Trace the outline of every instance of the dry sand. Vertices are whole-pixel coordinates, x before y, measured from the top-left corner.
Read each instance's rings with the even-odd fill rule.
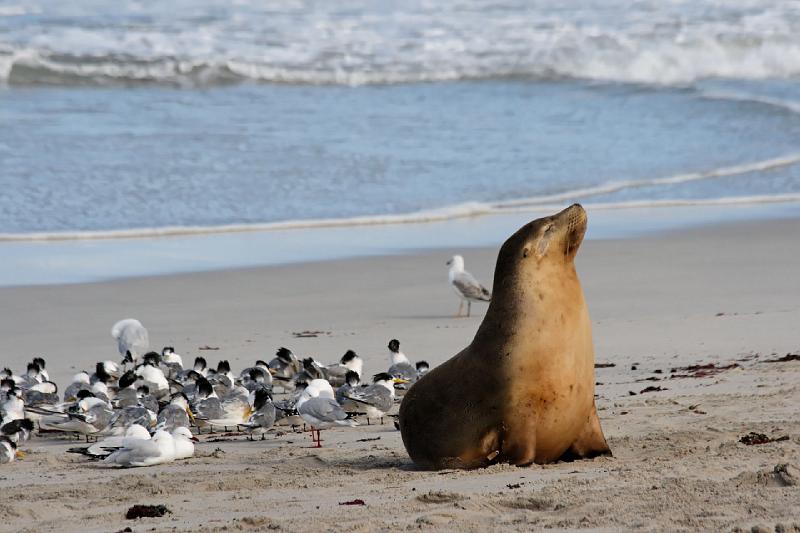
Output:
[[[237,436],[206,436],[191,460],[145,469],[109,470],[64,451],[71,444],[64,439],[35,437],[24,446],[28,458],[0,468],[0,531],[133,531],[306,530],[531,530],[555,528],[613,531],[636,529],[672,531],[727,530],[800,525],[800,361],[770,363],[766,360],[800,351],[800,219],[723,225],[646,238],[585,242],[577,260],[594,323],[597,361],[617,366],[597,369],[598,411],[615,457],[524,468],[497,466],[479,471],[415,471],[392,424],[323,431],[325,449],[311,449],[309,435],[285,432],[254,443]],[[154,346],[175,345],[188,362],[196,355],[230,360],[235,369],[272,354],[279,345],[332,362],[350,347],[363,354],[368,375],[387,368],[386,341],[396,336],[411,359],[440,363],[469,343],[486,307],[475,305],[472,319],[452,319],[458,303],[446,284],[445,262],[453,251],[141,279],[82,285],[0,289],[0,362],[18,369],[34,355],[45,355],[51,376],[64,386],[72,374],[100,359],[117,358],[108,332],[114,320],[134,315],[148,327]],[[463,250],[469,271],[490,283],[496,249]],[[164,517],[129,521],[123,517],[131,504],[165,504],[172,512]],[[738,366],[702,377],[676,377],[693,373],[672,368],[709,363]],[[788,440],[745,446],[738,438],[752,431]],[[295,338],[292,332],[321,331],[317,337]],[[663,390],[641,393],[649,385]],[[342,505],[360,499],[365,505]]]

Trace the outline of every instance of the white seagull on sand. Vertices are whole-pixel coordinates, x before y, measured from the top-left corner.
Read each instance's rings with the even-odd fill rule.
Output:
[[[458,312],[457,317],[461,316],[464,301],[468,304],[467,316],[470,316],[472,301],[491,301],[491,292],[478,282],[474,276],[464,269],[464,258],[460,255],[454,255],[447,263],[449,266],[449,282],[461,300]]]
[[[329,382],[323,379],[315,379],[310,382],[300,395],[296,404],[297,411],[301,418],[311,426],[312,439],[316,447],[321,447],[320,429],[336,425],[341,426],[353,426],[357,425],[340,406],[334,398],[334,392]]]
[[[124,447],[120,448],[104,459],[105,464],[126,467],[140,467],[166,463],[174,461],[176,457],[176,450],[173,435],[163,430],[158,430],[151,439],[131,439],[126,441]]]

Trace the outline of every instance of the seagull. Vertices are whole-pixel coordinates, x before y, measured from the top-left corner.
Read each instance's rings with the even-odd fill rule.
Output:
[[[323,379],[313,379],[303,391],[297,401],[296,407],[298,413],[304,421],[311,425],[312,439],[318,449],[322,447],[321,442],[320,429],[335,425],[352,427],[358,425],[348,415],[335,400],[333,390],[329,382]],[[313,435],[316,430],[316,437]]]
[[[353,412],[358,411],[358,407],[356,403],[349,398],[349,394],[353,391],[360,389],[360,377],[358,373],[354,371],[348,371],[345,377],[345,383],[335,391],[335,398],[346,412]]]
[[[393,377],[400,378],[410,382],[415,381],[417,376],[417,370],[411,363],[407,357],[400,349],[400,343],[397,339],[393,339],[388,343],[389,355],[391,364],[387,372]]]
[[[222,360],[218,362],[215,376],[226,376],[232,385],[235,381],[235,377],[231,370],[230,363],[226,360]]]
[[[290,350],[284,347],[277,349],[276,356],[268,364],[269,370],[273,377],[285,391],[290,391],[295,389],[294,376],[301,371],[302,367],[300,362]]]
[[[351,371],[356,372],[360,377],[363,369],[363,359],[352,350],[348,350],[342,357],[339,363],[334,364],[324,367],[325,375],[326,379],[330,382],[332,386],[337,387],[344,385],[347,373]]]
[[[17,385],[23,383],[23,378],[14,374],[10,369],[6,367],[0,372],[0,379],[11,379]]]
[[[146,358],[145,363],[137,367],[136,373],[145,386],[146,385],[156,398],[163,398],[169,394],[169,383],[163,372],[159,367],[157,362],[151,359]],[[154,352],[149,352],[154,356],[160,358],[158,354]]]
[[[189,458],[193,456],[195,449],[194,442],[198,442],[198,438],[194,437],[189,429],[185,427],[176,427],[171,433],[173,438],[174,450],[174,459],[180,460]]]
[[[269,371],[259,366],[244,369],[248,372],[240,378],[242,386],[248,390],[251,394],[258,390],[263,389],[270,391],[272,390],[272,376]]]
[[[107,457],[115,451],[124,447],[132,440],[150,440],[150,434],[146,428],[138,424],[134,424],[129,427],[124,435],[107,437],[103,440],[86,447],[69,448],[66,452],[73,453],[77,453],[98,459]]]
[[[316,379],[322,379],[327,380],[327,376],[325,367],[313,358],[309,357],[302,360],[302,370],[295,375],[293,379],[296,388],[298,382],[309,382]]]
[[[23,399],[26,406],[49,404],[54,404],[58,403],[57,386],[54,382],[48,381],[43,381],[32,386],[23,392]]]
[[[346,397],[353,401],[366,406],[366,416],[368,425],[370,419],[375,419],[380,418],[382,424],[384,415],[393,407],[395,397],[394,386],[394,382],[407,383],[407,381],[400,378],[393,378],[389,373],[378,373],[373,378],[373,385],[366,387],[352,390]]]
[[[169,403],[159,411],[157,418],[157,429],[165,429],[171,432],[178,427],[184,427],[188,428],[194,419],[194,415],[191,410],[186,395],[181,392],[173,394]]]
[[[95,363],[95,371],[90,377],[89,384],[94,384],[98,382],[106,383],[110,383],[116,380],[120,377],[119,367],[111,361],[103,361]]]
[[[174,351],[174,347],[170,346],[166,346],[162,349],[161,358],[161,363],[162,369],[168,378],[173,378],[183,371],[182,357]]]
[[[24,418],[10,421],[1,425],[0,429],[0,433],[15,443],[28,440],[34,428],[32,420]]]
[[[134,425],[140,425],[148,428],[156,426],[156,413],[144,407],[133,405],[115,411],[107,425],[102,430],[102,435],[124,435],[130,427]]]
[[[43,380],[40,367],[36,362],[28,363],[25,376],[21,376],[21,381],[16,384],[24,388],[28,388],[34,385],[41,383]]]
[[[208,371],[206,359],[203,357],[199,356],[194,359],[193,369],[185,369],[181,372],[179,372],[176,379],[181,382],[185,381],[192,373],[205,377],[208,375]]]
[[[24,402],[21,398],[21,390],[15,387],[6,392],[5,399],[0,406],[0,414],[5,421],[10,421],[25,418],[24,406]]]
[[[128,370],[119,378],[116,397],[113,403],[115,408],[121,408],[138,405],[139,401],[138,394],[136,388],[136,384],[138,377],[133,370]]]
[[[81,391],[80,399],[77,404],[77,412],[57,413],[49,413],[56,416],[55,420],[42,419],[41,426],[51,430],[80,433],[86,436],[88,441],[88,435],[97,433],[106,428],[114,415],[113,411],[104,400],[96,397],[91,393]]]
[[[242,385],[252,393],[256,390],[264,388],[271,391],[273,379],[269,369],[268,364],[262,360],[257,360],[254,366],[243,369],[240,374],[240,378]]]
[[[460,298],[460,305],[456,317],[462,316],[463,303],[466,301],[468,305],[467,316],[470,317],[471,305],[472,301],[491,301],[491,292],[478,282],[473,275],[468,272],[464,269],[464,258],[460,255],[455,255],[445,264],[449,265],[449,282]]]
[[[253,399],[253,405],[252,412],[247,422],[243,425],[250,434],[251,441],[254,433],[261,433],[261,440],[264,440],[264,435],[274,424],[276,416],[276,410],[271,397],[267,389],[261,388],[252,393]]]
[[[72,402],[77,400],[77,393],[81,390],[89,390],[90,386],[90,377],[88,373],[83,371],[75,375],[71,384],[64,390],[64,402]]]
[[[37,364],[40,369],[40,374],[44,381],[50,381],[49,375],[46,369],[46,364],[45,360],[41,357],[36,357],[31,361],[36,364]]]
[[[225,398],[220,399],[209,381],[201,377],[197,382],[197,394],[193,410],[199,427],[210,427],[213,433],[213,427],[228,427],[242,425],[249,419],[252,409],[247,399],[247,392],[244,388],[244,397],[237,393]]]
[[[103,460],[106,464],[127,467],[138,467],[149,466],[171,462],[176,458],[176,449],[173,435],[163,430],[158,430],[150,440],[137,439],[126,441],[124,447],[114,452]]]
[[[111,329],[111,334],[114,339],[117,340],[119,353],[123,356],[124,360],[130,362],[138,362],[141,357],[148,351],[149,345],[149,336],[147,331],[141,323],[135,319],[130,318],[118,321]]]
[[[22,452],[17,450],[17,444],[5,436],[0,436],[0,464],[3,464],[13,462],[17,457],[21,458],[25,455]]]

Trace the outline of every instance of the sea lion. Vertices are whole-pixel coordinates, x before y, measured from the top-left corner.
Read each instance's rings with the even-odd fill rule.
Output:
[[[576,204],[555,215],[535,220],[522,227],[503,244],[498,255],[494,278],[494,294],[486,315],[471,344],[448,361],[427,373],[407,393],[400,407],[399,424],[404,444],[413,461],[424,468],[477,468],[500,462],[522,465],[548,463],[563,458],[586,458],[610,453],[597,416],[594,400],[594,357],[590,318],[573,261],[587,228],[587,214],[580,205]]]

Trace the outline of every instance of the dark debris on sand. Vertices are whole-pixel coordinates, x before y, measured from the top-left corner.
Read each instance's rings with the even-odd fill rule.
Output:
[[[670,370],[671,375],[669,379],[682,378],[699,378],[710,377],[723,372],[742,367],[736,363],[732,363],[728,365],[717,365],[714,363],[707,363],[709,364],[696,365],[692,365],[684,367],[675,367]]]
[[[766,360],[761,362],[768,363],[774,363],[794,361],[800,361],[800,354],[794,354],[788,353],[784,356],[779,358]]]
[[[594,367],[597,368],[607,368],[614,367],[617,365],[614,363],[595,363]]]
[[[134,519],[154,517],[162,517],[166,514],[172,512],[164,505],[134,505],[127,510],[126,519]]]
[[[311,330],[304,330],[297,332],[292,332],[293,337],[298,338],[314,338],[318,337],[322,335],[331,336],[331,331]]]
[[[755,432],[751,432],[746,435],[742,436],[738,441],[748,446],[755,445],[766,444],[768,443],[784,441],[790,438],[787,436],[783,436],[776,438],[771,438],[764,434],[759,433]]]
[[[339,503],[340,506],[350,506],[355,505],[362,506],[366,505],[363,499],[356,499],[354,500],[342,502]]]
[[[661,386],[648,386],[640,391],[640,395],[641,394],[652,392],[656,392],[669,390],[670,389],[659,387]]]

